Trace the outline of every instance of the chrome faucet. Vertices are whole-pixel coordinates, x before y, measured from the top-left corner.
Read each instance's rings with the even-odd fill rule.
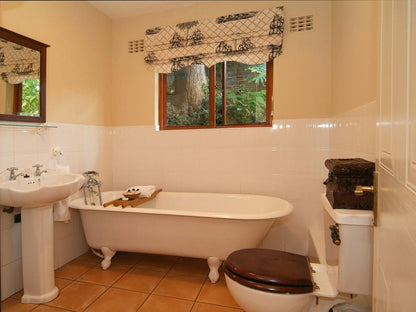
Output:
[[[21,175],[24,176],[24,174],[22,173],[16,174],[15,172],[20,169],[16,168],[18,167],[11,167],[6,169],[10,172],[9,180],[16,180],[17,177]]]
[[[46,170],[40,170],[40,167],[43,167],[43,165],[37,164],[32,166],[34,168],[36,168],[34,175],[35,176],[41,176],[42,173],[46,173],[48,171]]]
[[[102,206],[101,187],[102,183],[96,178],[99,174],[98,172],[94,171],[87,171],[83,173],[83,174],[86,179],[82,187],[84,194],[84,200],[86,205],[88,205],[87,198],[87,191],[89,192],[91,199],[91,205],[95,205],[95,203],[93,200],[94,195],[98,195],[100,203],[101,207]],[[97,190],[93,190],[96,186]]]

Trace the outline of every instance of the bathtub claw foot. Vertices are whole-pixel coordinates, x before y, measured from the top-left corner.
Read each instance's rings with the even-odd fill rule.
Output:
[[[218,270],[221,264],[221,262],[219,258],[215,257],[208,257],[207,261],[210,269],[209,275],[208,276],[212,284],[217,282],[219,278],[219,274]]]
[[[116,251],[114,251],[107,247],[102,247],[101,250],[104,257],[104,258],[101,263],[101,266],[103,270],[104,270],[108,269],[111,265],[111,260],[114,255],[115,255]]]

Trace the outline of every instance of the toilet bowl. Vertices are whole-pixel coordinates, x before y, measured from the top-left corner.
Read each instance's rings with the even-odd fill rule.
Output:
[[[239,304],[247,311],[256,311],[260,312],[277,311],[294,312],[307,311],[313,300],[313,295],[314,285],[311,274],[311,268],[307,257],[276,250],[253,248],[239,250],[230,254],[223,264],[227,285],[232,295]]]
[[[305,312],[318,310],[311,310],[312,304],[319,297],[335,298],[339,292],[333,286],[336,279],[336,268],[319,264],[311,263],[307,257],[291,253],[268,249],[253,248],[235,251],[228,256],[223,265],[227,287],[234,298],[246,312]],[[326,312],[333,305],[340,301],[336,301],[321,308]]]
[[[333,210],[324,194],[322,201],[324,210],[332,223],[331,232],[326,225],[326,235],[332,237],[329,241],[341,240],[341,244],[337,247],[338,261],[337,265],[328,265],[326,259],[319,259],[321,263],[310,263],[308,257],[277,250],[259,248],[243,249],[235,251],[228,256],[223,265],[227,287],[238,304],[247,312],[326,312],[342,300],[337,299],[338,292],[367,295],[371,295],[372,265],[372,238],[373,228],[372,211],[350,210]],[[339,230],[334,237],[334,229]]]

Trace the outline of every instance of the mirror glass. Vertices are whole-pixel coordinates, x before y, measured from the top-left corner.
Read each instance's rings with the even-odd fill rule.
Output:
[[[46,71],[46,49],[48,45],[42,43],[0,27],[0,120],[14,121],[39,122],[45,122],[46,118],[46,110],[45,95],[46,89],[45,85]]]

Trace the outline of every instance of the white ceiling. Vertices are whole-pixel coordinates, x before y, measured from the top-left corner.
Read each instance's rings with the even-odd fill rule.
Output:
[[[175,8],[182,7],[188,7],[196,5],[199,1],[155,1],[137,0],[135,1],[87,1],[92,5],[112,19],[116,19],[120,18],[136,16],[152,13],[167,11]]]

